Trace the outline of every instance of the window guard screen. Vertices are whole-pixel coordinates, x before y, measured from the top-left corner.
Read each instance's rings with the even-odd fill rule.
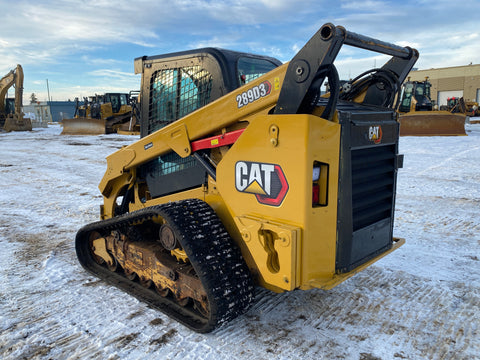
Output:
[[[181,118],[210,102],[212,86],[212,75],[199,65],[186,67],[159,70],[153,73],[150,83],[150,95],[147,128],[148,134],[152,133]],[[159,196],[197,186],[204,182],[205,172],[197,163],[194,157],[183,158],[172,151],[157,158],[142,166],[142,172],[146,178],[149,189],[153,197]]]
[[[168,69],[156,71],[151,78],[150,89],[150,98],[148,116],[148,132],[149,134],[155,131],[209,103],[212,86],[212,77],[209,72],[197,65],[188,67]]]

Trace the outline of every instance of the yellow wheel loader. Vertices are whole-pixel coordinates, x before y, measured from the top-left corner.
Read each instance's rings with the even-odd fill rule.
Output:
[[[125,93],[107,93],[103,95],[96,95],[84,99],[82,106],[76,98],[77,103],[74,118],[62,120],[63,128],[62,135],[89,135],[108,134],[116,132],[121,125],[126,123],[131,124],[133,115],[129,94]]]
[[[31,131],[32,129],[31,119],[25,118],[22,111],[23,93],[23,85],[24,77],[23,68],[18,64],[16,68],[12,70],[0,80],[0,129],[8,132],[13,131]],[[6,98],[8,90],[13,85],[15,89],[15,98]]]
[[[400,136],[445,136],[466,135],[465,129],[466,115],[463,113],[454,112],[443,110],[435,110],[431,101],[430,92],[431,84],[427,78],[423,81],[406,81],[403,85],[398,108],[400,115],[399,119],[400,123]]]
[[[100,209],[101,220],[87,225],[78,231],[75,245],[79,261],[88,271],[157,308],[195,331],[207,332],[245,312],[253,302],[255,285],[277,292],[317,288],[329,290],[399,247],[405,240],[392,237],[397,169],[402,166],[403,156],[398,153],[399,125],[394,105],[401,84],[418,58],[418,52],[346,31],[343,27],[325,23],[289,63],[283,64],[272,58],[212,48],[135,59],[135,71],[142,74],[141,97],[141,139],[108,156],[106,172],[99,186],[105,202]],[[381,68],[370,72],[341,91],[334,60],[344,44],[390,55],[391,59]],[[332,92],[323,95],[320,88],[327,78]]]

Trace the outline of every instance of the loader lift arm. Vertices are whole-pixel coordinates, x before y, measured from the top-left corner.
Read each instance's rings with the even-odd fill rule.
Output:
[[[382,67],[381,71],[394,73],[399,84],[403,82],[418,58],[418,52],[414,49],[394,45],[348,31],[340,26],[336,27],[332,24],[325,24],[307,43],[290,62],[287,69],[285,78],[275,110],[275,114],[287,114],[310,113],[314,106],[319,95],[319,88],[327,76],[331,85],[336,84],[337,86],[331,86],[334,92],[338,89],[338,76],[332,65],[343,44],[392,56],[391,60]],[[363,104],[380,105],[384,95],[381,90],[376,87],[369,87]]]

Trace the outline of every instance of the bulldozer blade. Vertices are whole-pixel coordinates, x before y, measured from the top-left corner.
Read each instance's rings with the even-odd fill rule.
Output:
[[[466,135],[465,126],[466,116],[463,114],[453,114],[447,111],[421,111],[417,112],[411,112],[406,114],[402,114],[399,116],[400,128],[400,136],[459,136]]]
[[[135,123],[135,122],[131,120],[131,121],[114,126],[115,131],[119,134],[122,135],[140,135],[140,126]]]
[[[71,119],[66,119],[62,120],[63,128],[61,135],[97,135],[106,133],[105,120],[98,119],[84,118],[75,118]]]
[[[30,131],[32,130],[32,126],[31,119],[29,118],[23,118],[22,120],[18,120],[13,118],[6,118],[5,121],[3,129],[7,132],[14,131]]]

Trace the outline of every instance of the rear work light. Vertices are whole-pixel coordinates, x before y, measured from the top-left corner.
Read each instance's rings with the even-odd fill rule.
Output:
[[[329,165],[325,163],[314,161],[313,165],[312,182],[312,207],[328,206],[328,181]]]

